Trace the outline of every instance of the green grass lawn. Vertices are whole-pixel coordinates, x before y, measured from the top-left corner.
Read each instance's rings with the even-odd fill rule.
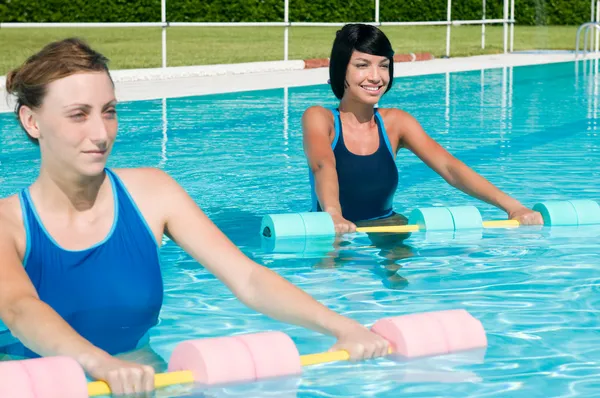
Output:
[[[0,75],[5,75],[7,71],[23,62],[27,56],[33,53],[50,41],[72,36],[82,37],[111,59],[111,69],[159,67],[161,63],[161,28],[55,28],[15,29],[0,29]],[[283,59],[283,28],[273,27],[236,27],[214,28],[193,27],[177,28],[172,27],[167,29],[168,66],[194,65],[279,60]],[[392,42],[397,53],[416,52],[430,52],[439,57],[445,55],[446,27],[430,26],[406,27],[383,27]],[[515,26],[515,50],[540,49],[574,49],[577,26],[526,27]],[[481,26],[461,26],[452,28],[451,57],[503,52],[503,26],[486,26],[486,50],[481,50]],[[327,57],[337,28],[319,27],[292,27],[290,31],[290,59],[301,59]]]

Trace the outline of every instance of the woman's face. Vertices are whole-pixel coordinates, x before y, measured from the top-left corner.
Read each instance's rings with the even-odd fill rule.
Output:
[[[344,96],[349,96],[363,103],[374,104],[378,103],[383,94],[385,93],[390,80],[390,76],[389,72],[390,62],[387,57],[373,55],[356,51],[354,51],[349,62],[346,73],[346,84]]]
[[[41,107],[32,112],[33,116],[24,123],[29,134],[38,139],[43,163],[59,172],[63,170],[83,176],[94,176],[102,173],[116,136],[118,125],[115,108],[116,101],[113,83],[106,72],[77,73],[50,83],[47,88],[47,92]]]

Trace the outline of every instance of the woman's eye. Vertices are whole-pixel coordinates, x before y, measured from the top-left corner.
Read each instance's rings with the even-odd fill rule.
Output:
[[[84,118],[85,116],[85,114],[81,113],[78,113],[68,116],[72,119],[76,120],[80,120]]]

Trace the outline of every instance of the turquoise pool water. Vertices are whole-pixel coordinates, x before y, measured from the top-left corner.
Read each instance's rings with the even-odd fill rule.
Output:
[[[464,308],[483,322],[490,344],[485,356],[472,354],[398,363],[383,359],[359,363],[334,363],[307,368],[302,377],[221,388],[170,388],[160,396],[222,396],[335,397],[348,396],[543,397],[600,396],[600,226],[485,230],[481,236],[454,236],[415,234],[401,246],[378,249],[363,235],[350,236],[345,245],[329,253],[270,253],[263,250],[258,233],[261,216],[268,213],[305,211],[311,206],[307,168],[302,152],[300,118],[304,110],[312,104],[336,105],[327,84],[317,86],[216,95],[120,104],[120,134],[109,166],[156,166],[165,169],[180,182],[217,225],[249,256],[283,275],[333,309],[369,325],[382,317],[434,310]],[[578,198],[600,200],[600,144],[597,127],[598,106],[597,75],[572,63],[401,78],[380,105],[400,107],[414,114],[428,132],[446,148],[506,192],[530,206],[541,200]],[[176,246],[168,241],[162,250],[166,295],[160,324],[152,331],[152,347],[167,360],[177,341],[277,329],[290,334],[303,354],[327,350],[334,340],[300,328],[275,322],[242,306],[223,285]],[[475,204],[486,220],[506,217],[501,211],[468,197],[447,184],[407,151],[399,152],[400,185],[395,201],[396,211],[409,213],[415,207]],[[33,180],[37,172],[37,150],[28,143],[10,113],[0,115],[0,196],[10,195]]]

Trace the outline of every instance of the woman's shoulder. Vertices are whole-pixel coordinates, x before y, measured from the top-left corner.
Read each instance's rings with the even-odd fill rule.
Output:
[[[404,110],[397,108],[378,108],[378,112],[382,118],[385,124],[386,130],[399,133],[403,131],[407,125],[411,125],[415,118],[408,112]]]
[[[137,168],[120,168],[110,169],[122,182],[128,190],[136,192],[151,193],[159,193],[174,184],[177,184],[171,176],[162,169],[154,167],[139,167]]]
[[[334,118],[331,110],[319,105],[307,108],[302,117],[302,124],[304,135],[305,137],[320,136],[326,135],[331,137],[334,130]]]
[[[333,114],[332,109],[327,108],[319,105],[315,105],[308,108],[304,111],[303,117],[303,121],[308,122],[313,121],[331,123],[329,122],[333,122]]]
[[[20,201],[18,194],[13,194],[15,195],[0,199],[0,234],[4,239],[8,239],[16,244],[17,247],[21,247],[24,239],[25,231],[23,223],[23,219]]]
[[[0,225],[5,226],[12,225],[21,221],[22,219],[22,213],[20,203],[19,195],[14,193],[13,195],[0,199]]]
[[[402,120],[413,117],[408,112],[398,108],[377,108],[377,112],[387,121],[393,121]]]
[[[146,167],[142,168],[126,168],[110,169],[115,174],[116,174],[124,187],[155,235],[157,242],[160,242],[160,237],[163,233],[164,222],[173,207],[173,203],[177,203],[177,199],[181,197],[185,192],[182,186],[166,172],[161,169],[153,167]]]

